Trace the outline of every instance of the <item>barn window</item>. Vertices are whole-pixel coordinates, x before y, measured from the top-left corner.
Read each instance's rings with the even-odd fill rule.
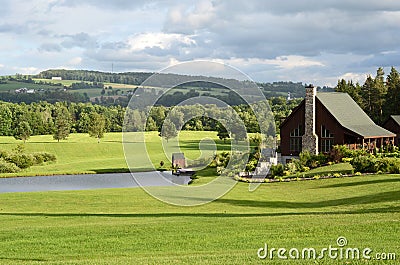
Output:
[[[321,127],[321,152],[325,153],[330,151],[332,148],[334,144],[334,136],[323,124]]]
[[[290,151],[293,152],[300,152],[302,148],[302,141],[303,129],[301,125],[298,125],[297,127],[290,132]]]

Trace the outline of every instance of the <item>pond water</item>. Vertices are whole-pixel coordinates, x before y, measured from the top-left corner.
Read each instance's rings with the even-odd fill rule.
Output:
[[[150,172],[133,173],[134,177],[129,173],[92,174],[80,175],[41,176],[33,177],[0,178],[0,193],[17,192],[51,191],[66,190],[86,190],[93,189],[116,188],[130,188],[142,186],[169,186],[177,184],[182,185],[187,185],[191,178],[187,176],[176,176],[168,172],[158,172],[154,171]]]

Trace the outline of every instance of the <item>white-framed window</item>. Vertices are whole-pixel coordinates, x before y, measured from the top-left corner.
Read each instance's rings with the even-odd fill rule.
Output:
[[[293,129],[290,133],[290,152],[301,152],[302,148],[302,135],[304,134],[303,131],[302,125],[298,125],[297,127]]]
[[[321,125],[321,152],[326,153],[326,152],[330,152],[334,144],[334,135],[323,125]]]

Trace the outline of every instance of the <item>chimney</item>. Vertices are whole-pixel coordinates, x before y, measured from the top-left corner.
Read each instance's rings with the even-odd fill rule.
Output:
[[[312,154],[318,154],[318,139],[315,128],[316,126],[316,119],[315,115],[316,109],[315,105],[316,89],[313,85],[308,85],[310,86],[306,86],[305,109],[305,132],[302,138],[302,151],[308,151]]]

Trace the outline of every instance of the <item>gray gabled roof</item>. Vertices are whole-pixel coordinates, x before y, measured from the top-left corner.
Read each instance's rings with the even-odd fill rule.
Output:
[[[185,159],[184,153],[173,153],[172,156],[172,160],[183,159]]]
[[[395,137],[395,134],[375,124],[372,120],[351,97],[347,93],[333,92],[319,92],[316,97],[343,127],[365,138],[386,137]]]
[[[392,115],[390,116],[399,126],[400,124],[400,115]]]

